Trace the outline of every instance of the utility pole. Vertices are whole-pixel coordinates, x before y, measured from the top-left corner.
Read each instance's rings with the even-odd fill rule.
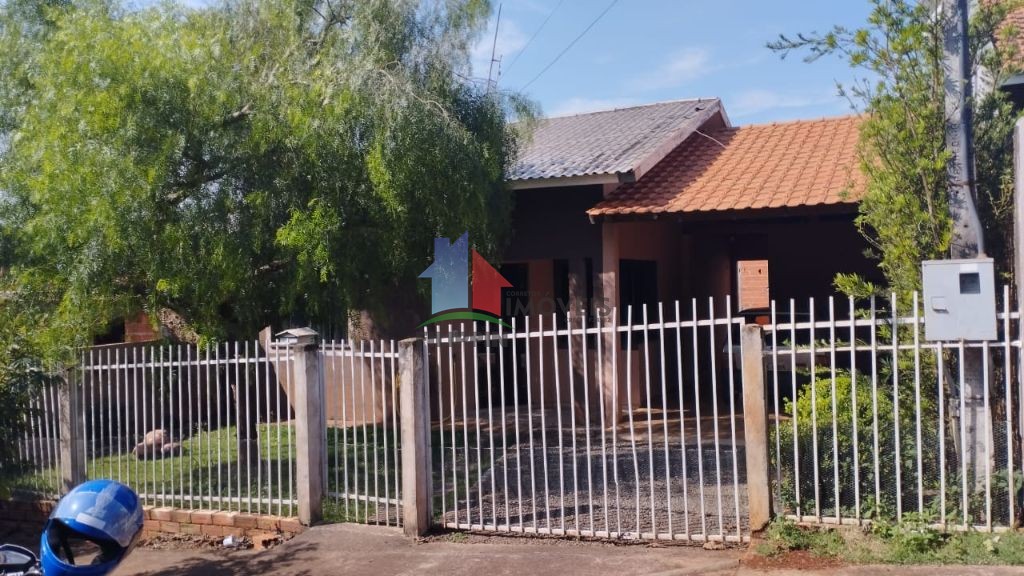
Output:
[[[949,184],[949,200],[953,226],[950,257],[957,259],[984,257],[984,238],[975,203],[974,186],[974,162],[970,103],[972,95],[969,37],[969,0],[943,0],[944,37],[946,144],[952,156],[948,166]],[[983,402],[985,378],[981,348],[965,348],[962,369],[964,385],[960,392],[964,399],[964,413],[958,416],[965,421],[966,435],[964,445],[959,447],[960,456],[969,466],[975,488],[983,482],[983,472],[991,455],[987,453],[987,446],[991,446],[992,422]]]

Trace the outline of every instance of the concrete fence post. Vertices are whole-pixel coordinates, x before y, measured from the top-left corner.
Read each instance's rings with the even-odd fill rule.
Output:
[[[744,428],[744,438],[750,531],[755,532],[763,530],[771,520],[771,491],[769,483],[769,467],[767,413],[764,372],[762,328],[757,325],[746,325],[742,327],[741,344]]]
[[[432,495],[431,478],[431,448],[429,386],[424,355],[424,344],[422,340],[411,338],[399,342],[399,378],[402,454],[401,458],[403,519],[404,533],[408,536],[422,536],[429,530],[431,522],[431,499]]]
[[[290,346],[293,356],[292,369],[293,407],[295,416],[296,440],[296,475],[298,507],[298,515],[300,523],[308,526],[322,520],[322,502],[325,492],[324,478],[325,466],[325,430],[326,426],[321,386],[318,337],[317,332],[307,329],[288,330],[279,334],[278,346]]]
[[[62,485],[62,493],[66,493],[85,480],[85,439],[83,434],[81,417],[82,413],[81,391],[74,370],[68,370],[65,374],[58,386],[58,407],[60,462]]]

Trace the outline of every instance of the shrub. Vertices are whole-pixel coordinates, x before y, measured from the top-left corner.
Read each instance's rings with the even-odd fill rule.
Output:
[[[902,496],[905,501],[917,502],[917,423],[913,381],[901,382],[898,391],[899,458],[896,453],[897,421],[891,379],[879,376],[877,394],[873,397],[870,377],[859,373],[855,380],[847,370],[837,370],[834,379],[827,369],[817,371],[815,379],[800,390],[795,403],[787,399],[784,409],[792,421],[780,423],[778,431],[781,454],[775,454],[775,464],[781,468],[782,478],[779,494],[783,507],[792,510],[796,507],[798,488],[802,514],[814,513],[813,499],[817,488],[821,515],[834,515],[837,505],[846,517],[852,515],[856,502],[856,488],[859,480],[860,514],[865,517],[891,517],[896,510],[896,493],[897,461],[902,475]],[[937,470],[937,450],[930,449],[937,441],[935,396],[921,392],[921,424],[923,477],[926,491],[936,486],[938,475],[927,472]],[[817,454],[818,480],[816,485],[813,467],[813,454]],[[794,440],[799,450],[799,463],[793,460]],[[877,430],[877,471],[875,467],[876,453],[875,430]],[[836,471],[839,479],[839,492],[835,490]],[[876,493],[876,476],[881,490]],[[795,478],[799,470],[799,485]]]

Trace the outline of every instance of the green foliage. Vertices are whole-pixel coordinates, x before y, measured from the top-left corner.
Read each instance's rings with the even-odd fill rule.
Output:
[[[775,518],[765,530],[762,541],[756,549],[757,553],[766,556],[775,556],[794,551],[810,551],[816,555],[830,557],[840,556],[843,545],[843,539],[837,532],[826,530],[818,530],[799,526],[789,520],[782,518]]]
[[[891,488],[896,478],[896,440],[899,439],[899,466],[905,477],[917,469],[916,455],[917,445],[917,399],[912,385],[899,385],[894,398],[891,382],[891,369],[884,367],[880,374],[877,394],[872,398],[871,379],[860,373],[855,380],[847,370],[837,370],[834,381],[828,370],[819,370],[813,382],[800,390],[796,402],[787,401],[783,409],[792,420],[781,424],[778,431],[782,453],[774,456],[782,471],[781,499],[784,508],[795,510],[798,487],[804,515],[813,513],[814,493],[819,493],[823,515],[834,514],[836,505],[847,515],[856,507],[857,499],[853,478],[859,478],[861,517],[891,518],[896,508],[895,493]],[[937,470],[936,451],[928,448],[928,441],[936,439],[937,405],[931,394],[922,394],[920,400],[924,469]],[[793,459],[794,440],[801,454],[799,465],[799,487],[795,485],[796,470]],[[903,499],[916,498],[916,486],[903,482]],[[816,454],[819,474],[817,484],[813,473],[812,454]],[[840,481],[840,494],[835,495],[834,478],[837,471]],[[876,475],[883,489],[876,502]],[[877,429],[878,467],[875,467],[875,433]],[[938,479],[933,476],[925,483],[928,490]]]
[[[0,399],[0,438],[13,439],[20,437],[24,420],[21,418],[33,416],[29,401],[33,390],[38,388],[50,381],[50,377],[20,350],[9,348],[0,352]],[[0,498],[4,498],[4,487],[10,479],[22,473],[25,463],[19,460],[18,445],[12,441],[0,442],[0,460],[3,464],[0,468]]]
[[[977,532],[944,532],[935,527],[930,518],[923,516],[907,515],[904,522],[898,525],[883,521],[875,521],[861,529],[822,529],[799,526],[788,520],[776,519],[766,529],[763,540],[756,548],[757,553],[766,556],[779,556],[791,551],[807,551],[816,556],[840,559],[847,562],[862,564],[891,564],[986,565],[1024,565],[1024,535],[1012,532],[996,534]]]
[[[778,556],[790,551],[805,550],[816,556],[834,558],[857,564],[888,564],[909,565],[914,564],[959,565],[1024,565],[1024,535],[1012,532],[996,534],[977,532],[944,532],[935,527],[928,518],[910,516],[900,525],[877,521],[860,529],[820,529],[798,526],[787,520],[777,518],[766,531],[764,540],[755,548],[760,555]]]
[[[26,418],[31,418],[35,415],[29,400],[39,396],[33,393],[46,385],[58,383],[53,370],[40,363],[38,352],[26,336],[28,332],[24,324],[28,316],[22,311],[2,304],[0,300],[0,439],[20,438]],[[0,442],[0,498],[4,497],[5,486],[10,479],[21,474],[26,463],[19,460],[18,444],[12,441]]]
[[[854,29],[838,26],[823,34],[783,36],[768,46],[784,55],[794,50],[806,50],[808,62],[824,56],[839,56],[864,73],[865,79],[838,88],[863,115],[860,156],[867,183],[857,222],[891,289],[902,296],[920,288],[920,261],[947,256],[953,229],[949,208],[944,100],[943,17],[930,3],[905,0],[871,0],[872,10],[865,27]],[[1011,108],[1003,92],[992,90],[980,93],[971,103],[974,126],[977,202],[989,253],[1005,274],[1012,259],[1012,127],[1019,113]],[[983,65],[994,78],[995,84],[1010,71],[1010,42],[997,43],[1006,12],[1020,2],[978,2],[971,22],[972,56],[975,66]],[[835,286],[846,293],[861,296],[879,290],[855,275],[839,275]]]
[[[906,515],[900,524],[893,524],[883,520],[877,521],[871,525],[871,533],[881,538],[890,545],[892,554],[898,557],[910,554],[923,554],[935,551],[946,541],[946,535],[933,527],[931,518],[911,513]]]
[[[976,177],[977,205],[986,240],[986,253],[994,259],[999,277],[1008,284],[1013,282],[1013,264],[1015,252],[1013,233],[1013,191],[1014,185],[1013,162],[1013,130],[1020,111],[1015,111],[1006,94],[1000,91],[995,91],[980,99],[975,108],[974,141],[976,156]]]
[[[486,0],[414,1],[225,0],[203,10],[167,3],[131,10],[114,0],[53,1],[46,8],[23,2],[0,3],[0,240],[8,272],[0,279],[1,305],[34,313],[24,336],[49,357],[66,359],[66,351],[87,343],[111,322],[137,310],[178,312],[205,339],[252,334],[264,325],[284,320],[335,321],[351,308],[373,309],[384,321],[395,287],[409,286],[428,261],[433,236],[470,233],[478,251],[493,256],[504,241],[511,198],[503,178],[514,157],[519,137],[505,118],[531,119],[534,107],[518,95],[493,92],[464,79],[469,47],[491,11]]]

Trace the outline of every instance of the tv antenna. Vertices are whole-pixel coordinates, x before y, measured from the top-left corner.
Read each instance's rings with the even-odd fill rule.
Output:
[[[497,78],[492,79],[494,71],[494,66],[496,62],[498,65],[498,77],[500,77],[500,58],[495,59],[496,45],[500,24],[502,8],[502,4],[499,4],[499,9],[497,15],[496,23],[492,45],[492,49],[489,67],[487,86],[487,91],[490,92],[492,88],[496,88],[497,82]]]

